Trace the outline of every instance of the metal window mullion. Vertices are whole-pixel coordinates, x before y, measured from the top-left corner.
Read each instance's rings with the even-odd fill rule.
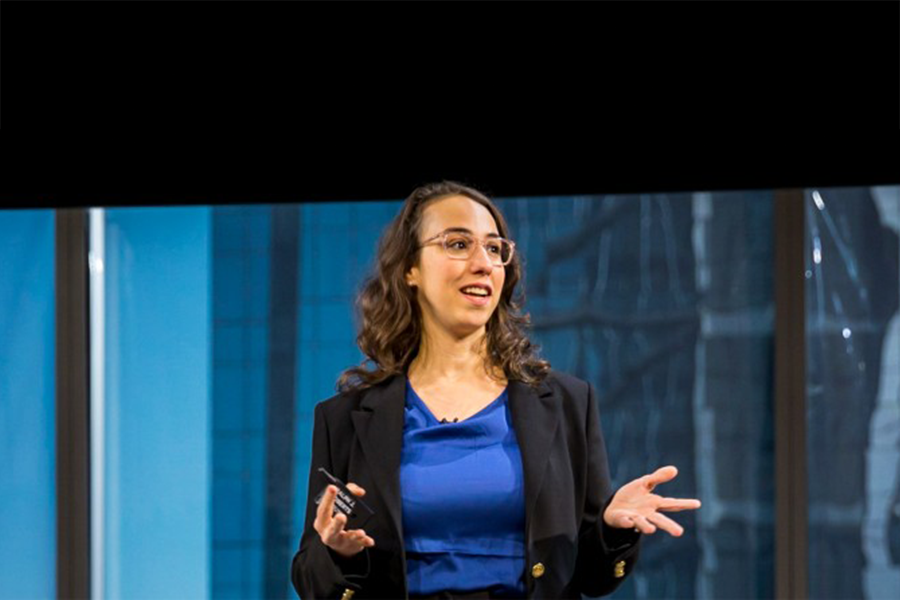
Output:
[[[88,599],[90,594],[90,524],[89,419],[88,324],[87,209],[59,209],[55,215],[56,375],[57,551],[57,598]]]
[[[90,566],[91,570],[90,583],[92,600],[101,600],[105,595],[104,528],[105,502],[104,486],[106,481],[105,468],[105,313],[105,282],[104,278],[105,246],[105,212],[103,208],[93,208],[89,210],[88,248],[89,291],[89,319],[88,340],[90,351],[89,407],[90,433],[90,543],[91,549]]]
[[[808,597],[807,497],[806,398],[806,376],[804,248],[805,234],[803,189],[776,190],[774,198],[775,367],[774,371],[775,453],[775,583],[776,597],[804,600]]]

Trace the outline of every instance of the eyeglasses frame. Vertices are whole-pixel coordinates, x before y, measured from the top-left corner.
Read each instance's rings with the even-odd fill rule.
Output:
[[[486,244],[488,240],[499,240],[506,241],[510,246],[510,252],[508,261],[499,265],[505,267],[511,263],[515,252],[515,242],[499,236],[495,236],[488,237],[482,240],[476,238],[473,234],[461,231],[445,230],[423,242],[417,248],[417,250],[431,244],[436,240],[440,239],[442,247],[446,250],[446,237],[453,234],[460,234],[465,235],[471,238],[476,242],[481,245],[482,249],[487,253]],[[455,260],[468,260],[472,257],[462,258],[452,257],[447,253],[448,258]]]

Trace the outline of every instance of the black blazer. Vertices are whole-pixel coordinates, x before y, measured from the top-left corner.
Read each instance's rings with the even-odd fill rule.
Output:
[[[405,375],[398,375],[365,390],[342,393],[318,404],[315,409],[312,458],[304,532],[292,564],[292,583],[303,600],[323,598],[407,598],[406,558],[402,531],[400,473],[405,396]],[[508,382],[508,401],[523,463],[526,504],[526,577],[528,597],[552,599],[602,595],[612,592],[632,569],[638,554],[640,533],[608,527],[601,516],[613,494],[595,394],[591,385],[570,375],[552,371],[536,389],[520,381]],[[376,544],[347,560],[324,545],[313,527],[316,509],[313,499],[323,486],[315,470],[322,466],[346,483],[352,481],[366,489],[365,501],[376,513],[364,529]]]

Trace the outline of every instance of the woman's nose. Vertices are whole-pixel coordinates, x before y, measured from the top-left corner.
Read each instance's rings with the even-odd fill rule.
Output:
[[[479,267],[489,272],[493,269],[493,262],[484,244],[478,244],[473,254],[470,258],[470,261]]]

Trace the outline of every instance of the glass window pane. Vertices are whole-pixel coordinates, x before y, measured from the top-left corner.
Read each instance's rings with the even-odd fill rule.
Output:
[[[94,584],[94,598],[204,598],[210,587],[210,529],[215,525],[210,513],[211,473],[209,456],[212,419],[209,400],[211,388],[210,209],[206,207],[114,209],[105,211],[102,233],[105,245],[102,286],[105,309],[101,315],[105,358],[100,376],[105,390],[102,406],[93,407],[103,412],[103,431],[92,433],[103,437],[101,492],[93,500],[102,504],[103,523],[96,543],[102,543],[102,576]],[[99,324],[92,321],[92,331],[96,333]]]
[[[0,599],[33,599],[54,597],[56,593],[55,376],[55,271],[54,210],[2,210],[0,216],[0,374],[0,526]]]
[[[897,243],[900,230],[900,186],[866,188],[810,189],[805,192],[806,224],[807,426],[809,521],[809,594],[811,598],[894,598],[900,588],[900,376],[900,320],[897,313],[900,296],[900,250]]]
[[[772,388],[773,293],[772,278],[772,192],[745,192],[508,199],[500,202],[525,259],[527,302],[537,338],[554,367],[592,382],[597,389],[612,478],[615,487],[670,463],[680,468],[678,477],[658,492],[668,496],[701,498],[704,508],[670,515],[686,529],[680,539],[664,534],[645,538],[637,568],[612,598],[765,598],[774,596],[774,488]]]

